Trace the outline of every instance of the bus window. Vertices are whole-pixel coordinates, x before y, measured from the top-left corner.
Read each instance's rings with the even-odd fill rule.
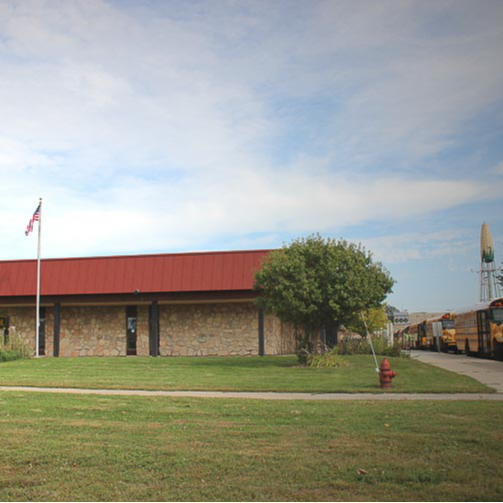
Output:
[[[503,308],[499,307],[497,308],[491,308],[491,321],[495,322],[497,325],[501,325],[503,322]]]
[[[442,322],[442,328],[445,329],[454,329],[455,327],[454,320],[448,319],[443,319]]]

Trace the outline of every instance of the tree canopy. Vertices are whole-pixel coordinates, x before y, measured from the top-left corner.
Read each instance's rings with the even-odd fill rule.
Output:
[[[363,311],[364,320],[360,315],[348,328],[365,337],[366,335],[366,329],[371,334],[376,331],[385,329],[389,320],[386,311],[386,306],[383,305],[377,308],[371,308]]]
[[[372,255],[361,246],[342,240],[325,239],[318,235],[313,235],[306,238],[297,239],[268,255],[261,269],[255,276],[255,289],[260,292],[256,303],[268,312],[277,315],[282,321],[301,327],[311,333],[324,327],[341,325],[350,326],[360,317],[361,311],[379,307],[392,289],[394,282],[389,273],[381,264],[372,260]]]

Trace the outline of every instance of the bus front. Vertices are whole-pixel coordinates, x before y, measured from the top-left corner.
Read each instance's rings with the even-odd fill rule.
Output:
[[[454,313],[447,313],[442,316],[441,320],[442,326],[442,332],[441,341],[442,349],[447,350],[452,349],[457,350],[456,339],[456,334],[454,317]]]
[[[503,299],[501,298],[490,302],[489,315],[492,349],[494,356],[499,359],[503,359]]]

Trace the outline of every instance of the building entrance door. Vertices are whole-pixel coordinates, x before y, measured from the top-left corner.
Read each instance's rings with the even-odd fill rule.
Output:
[[[126,354],[132,356],[137,355],[137,306],[128,306],[126,309],[126,333],[127,343]]]
[[[41,356],[45,356],[46,352],[45,353],[46,347],[45,329],[46,313],[46,308],[44,307],[40,307],[40,316],[39,323],[40,321],[39,330],[39,350],[38,354]]]

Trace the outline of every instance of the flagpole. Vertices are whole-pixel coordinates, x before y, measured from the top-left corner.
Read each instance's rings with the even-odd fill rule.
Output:
[[[35,356],[39,358],[39,340],[40,318],[40,293],[41,259],[41,233],[42,211],[42,198],[40,198],[40,205],[38,227],[38,244],[37,267],[37,281],[36,304],[36,347]]]

